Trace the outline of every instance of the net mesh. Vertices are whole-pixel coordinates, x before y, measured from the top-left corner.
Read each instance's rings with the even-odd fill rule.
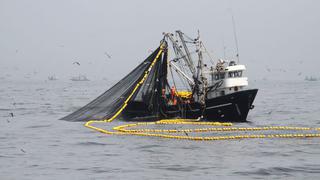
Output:
[[[156,57],[161,48],[159,47],[145,60],[127,75],[116,84],[101,95],[89,103],[78,110],[60,119],[70,121],[77,121],[100,120],[107,119],[113,116],[122,106],[128,97],[133,91],[137,83],[141,80],[144,75],[145,71],[149,68],[152,62]],[[149,108],[154,109],[151,107],[156,97],[154,91],[157,87],[156,88],[156,84],[159,80],[157,73],[159,73],[159,68],[161,67],[162,61],[157,61],[157,62],[150,72],[150,74],[145,82],[136,92],[132,97],[132,101],[137,101],[144,102]]]

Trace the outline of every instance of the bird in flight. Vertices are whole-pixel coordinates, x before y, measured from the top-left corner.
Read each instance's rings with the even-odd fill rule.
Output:
[[[78,62],[74,62],[72,63],[80,66],[80,63]]]
[[[111,59],[111,55],[106,52],[104,54],[110,59]]]

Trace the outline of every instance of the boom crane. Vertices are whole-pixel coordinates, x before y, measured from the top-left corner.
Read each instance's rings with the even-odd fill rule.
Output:
[[[186,62],[193,77],[194,78],[196,78],[196,71],[194,65],[192,61],[190,61],[190,52],[189,55],[185,55],[185,54],[181,49],[181,48],[177,42],[173,37],[173,34],[169,33],[164,33],[165,37],[166,37],[171,41],[172,45],[177,57],[176,59],[180,59],[181,58]]]
[[[173,37],[173,34],[169,33],[164,33],[165,37],[166,37],[172,42],[173,48],[175,52],[177,57],[176,59],[183,59],[186,64],[188,67],[192,75],[193,81],[193,83],[190,83],[190,78],[186,78],[188,77],[183,74],[182,74],[188,81],[192,89],[197,101],[200,103],[203,109],[205,108],[205,99],[206,95],[207,81],[205,77],[204,78],[203,69],[204,67],[202,53],[202,43],[200,40],[200,35],[195,39],[191,42],[197,45],[197,47],[196,51],[198,55],[198,62],[197,67],[195,66],[189,50],[186,44],[186,40],[184,39],[184,35],[180,30],[176,31],[178,37],[180,41],[177,40]],[[174,66],[175,70],[179,73],[182,73],[176,68],[178,67]],[[177,43],[181,42],[181,45]],[[176,62],[175,60],[172,61]]]
[[[183,45],[185,53],[186,53],[187,58],[184,59],[186,60],[189,67],[193,75],[195,75],[196,72],[195,67],[192,60],[190,53],[187,46],[186,45],[183,35],[183,33],[179,30],[177,30],[176,33],[178,34],[181,41],[182,46]]]

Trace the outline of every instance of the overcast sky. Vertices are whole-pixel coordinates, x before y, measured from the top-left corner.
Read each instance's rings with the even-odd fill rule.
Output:
[[[162,38],[162,32],[172,32],[178,29],[191,36],[195,36],[199,28],[204,42],[215,58],[223,57],[225,44],[227,57],[233,58],[236,53],[232,26],[231,13],[234,14],[239,43],[240,61],[248,67],[247,73],[250,79],[302,79],[308,75],[320,77],[319,67],[320,63],[319,53],[320,49],[320,1],[316,0],[199,0],[163,0],[159,1],[147,0],[113,0],[0,0],[0,77],[11,79],[30,77],[36,79],[45,79],[50,75],[54,74],[62,79],[67,79],[78,74],[86,74],[89,79],[101,79],[105,77],[112,79],[119,79],[147,57],[151,50],[156,48]],[[73,65],[74,60],[80,62],[80,66]],[[110,59],[106,54],[112,55]]]

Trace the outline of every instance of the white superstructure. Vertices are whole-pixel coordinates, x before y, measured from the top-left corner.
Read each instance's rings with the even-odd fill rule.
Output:
[[[242,90],[243,90],[244,87],[248,86],[248,78],[243,76],[245,69],[247,68],[243,65],[237,65],[234,61],[230,61],[229,64],[222,60],[218,60],[220,61],[217,63],[215,68],[212,67],[208,73],[210,77],[209,78],[208,84],[208,88],[211,89],[207,94],[207,98],[212,98],[236,92]]]

